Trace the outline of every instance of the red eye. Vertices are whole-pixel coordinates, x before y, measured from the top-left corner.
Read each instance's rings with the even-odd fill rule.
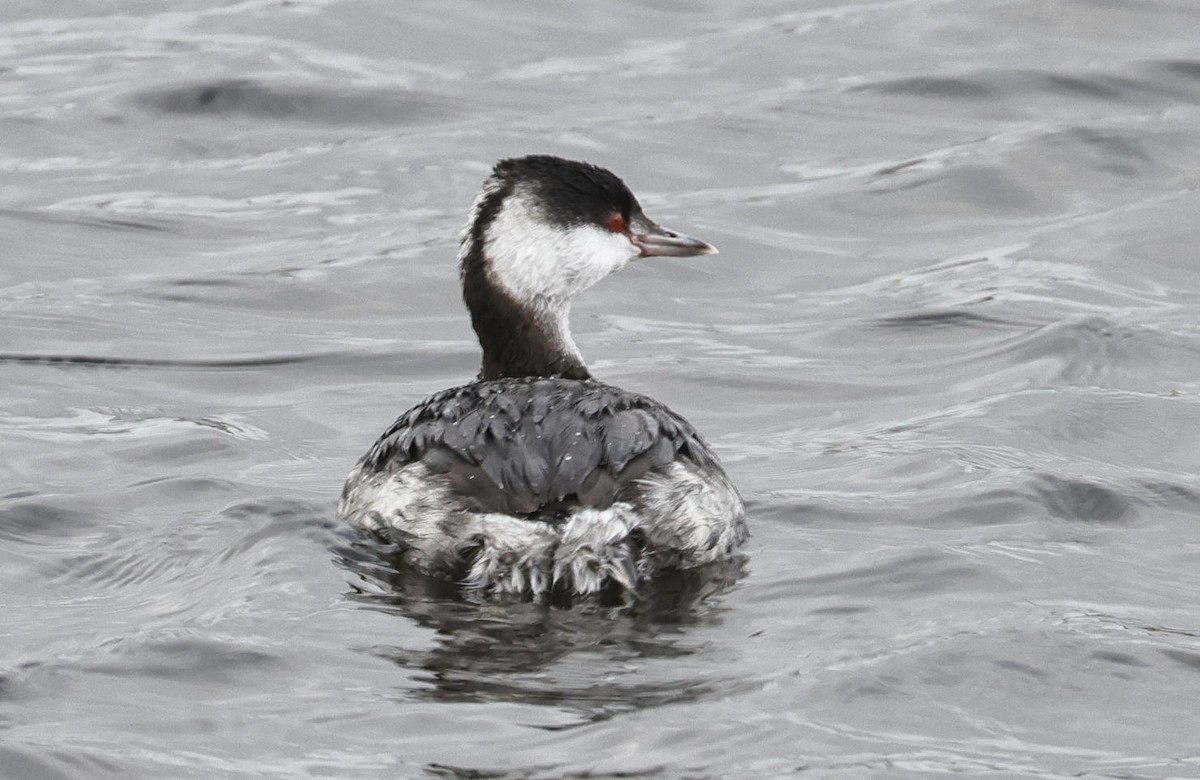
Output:
[[[608,221],[608,228],[615,233],[620,233],[625,231],[627,224],[624,215],[618,212],[613,214]]]

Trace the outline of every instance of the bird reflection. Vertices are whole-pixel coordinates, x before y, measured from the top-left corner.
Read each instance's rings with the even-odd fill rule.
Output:
[[[576,711],[587,722],[604,719],[617,713],[704,698],[721,680],[694,678],[679,664],[655,664],[654,659],[683,659],[704,648],[689,629],[720,624],[722,609],[714,598],[742,576],[745,561],[740,559],[659,577],[634,599],[625,594],[609,594],[571,602],[495,601],[472,602],[465,597],[459,582],[432,578],[401,564],[398,549],[357,540],[337,548],[338,562],[354,576],[350,597],[366,608],[400,615],[436,632],[433,648],[378,644],[369,651],[407,669],[422,670],[417,679],[427,684],[405,697],[458,702],[501,702],[548,705]]]

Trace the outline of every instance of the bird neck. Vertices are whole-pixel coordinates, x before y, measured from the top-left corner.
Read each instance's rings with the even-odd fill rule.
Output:
[[[569,330],[569,301],[547,298],[530,302],[520,301],[489,274],[483,253],[476,247],[464,257],[462,268],[463,295],[483,353],[480,380],[489,380],[510,377],[560,377],[572,379],[588,379],[590,375]]]

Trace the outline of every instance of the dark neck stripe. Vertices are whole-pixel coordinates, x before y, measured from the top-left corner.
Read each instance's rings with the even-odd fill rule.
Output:
[[[461,274],[464,300],[470,313],[471,321],[483,351],[483,358],[479,378],[485,380],[509,377],[560,377],[572,379],[585,379],[591,377],[586,367],[566,346],[552,324],[542,321],[495,282],[487,271],[487,260],[483,252],[483,227],[494,219],[501,203],[511,187],[506,185],[483,202],[467,239],[470,243],[462,262]]]

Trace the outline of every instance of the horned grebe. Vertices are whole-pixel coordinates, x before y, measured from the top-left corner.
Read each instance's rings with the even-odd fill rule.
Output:
[[[401,546],[405,564],[432,575],[459,577],[472,592],[542,596],[550,593],[589,594],[614,586],[632,591],[659,571],[690,568],[730,558],[747,535],[742,499],[706,443],[689,423],[656,400],[592,380],[568,327],[571,298],[637,257],[684,257],[716,253],[710,244],[663,228],[647,218],[633,194],[617,176],[602,168],[547,155],[499,161],[474,202],[458,254],[464,299],[484,354],[477,381],[435,394],[401,416],[354,467],[344,487],[338,511],[341,520]]]

